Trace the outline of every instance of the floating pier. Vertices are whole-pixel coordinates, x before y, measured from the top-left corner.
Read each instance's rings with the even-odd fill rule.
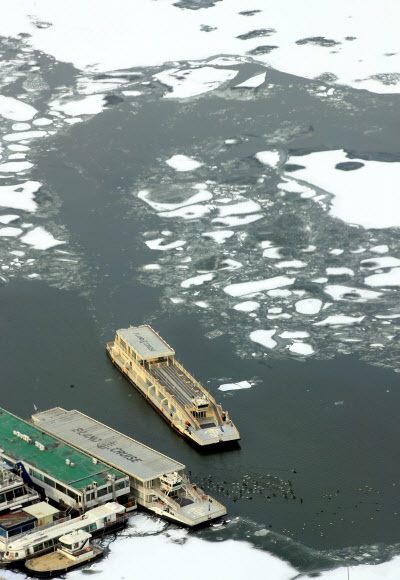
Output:
[[[184,465],[164,455],[76,410],[67,411],[59,407],[35,414],[31,417],[41,431],[45,432],[108,466],[129,477],[131,491],[134,495],[138,504],[160,516],[189,527],[193,527],[220,517],[226,514],[226,508],[220,503],[190,481],[184,473]]]

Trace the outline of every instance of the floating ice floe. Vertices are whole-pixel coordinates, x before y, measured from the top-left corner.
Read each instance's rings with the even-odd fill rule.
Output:
[[[195,301],[194,304],[199,307],[202,308],[209,308],[210,304],[208,302],[204,301]]]
[[[231,204],[218,208],[219,213],[221,217],[236,215],[242,215],[255,213],[261,210],[260,205],[256,202],[252,200],[242,202],[235,204]]]
[[[103,111],[106,107],[105,94],[97,94],[95,95],[90,95],[84,98],[72,99],[69,96],[50,102],[50,108],[56,111],[60,111],[72,117],[76,117],[82,115],[95,115]]]
[[[361,322],[366,316],[355,317],[343,315],[332,315],[322,321],[313,324],[316,326],[332,326],[349,325]]]
[[[160,217],[169,218],[180,217],[189,220],[198,219],[210,213],[210,208],[206,205],[195,204],[197,205],[187,205],[175,210],[159,213]]]
[[[88,95],[96,94],[97,93],[110,92],[119,88],[120,86],[129,82],[127,79],[121,78],[114,76],[111,78],[94,79],[86,76],[79,79],[77,85],[77,89],[79,94]]]
[[[170,158],[165,162],[174,169],[179,172],[183,172],[192,171],[202,166],[202,164],[194,159],[185,155],[179,154],[181,155],[175,155]]]
[[[386,253],[389,251],[389,247],[386,245],[379,245],[370,248],[370,251],[375,253],[382,254]]]
[[[265,151],[256,152],[255,157],[261,164],[271,167],[275,168],[279,165],[280,157],[280,153],[276,150],[267,150]]]
[[[268,248],[263,251],[263,257],[265,257],[271,259],[281,259],[282,257],[280,253],[280,248],[276,247],[271,247],[273,248]]]
[[[211,273],[207,273],[194,277],[185,280],[181,283],[181,287],[186,288],[188,288],[192,286],[198,286],[208,281],[211,281],[215,276],[215,274]]]
[[[208,66],[191,69],[169,69],[155,75],[154,78],[167,86],[172,87],[173,91],[164,95],[164,98],[187,98],[195,96],[214,90],[223,84],[231,80],[237,75],[238,71],[234,70],[216,68]]]
[[[38,250],[46,250],[50,248],[59,245],[67,243],[56,239],[50,233],[46,231],[43,227],[39,226],[30,231],[24,236],[20,238],[20,241]]]
[[[0,95],[0,116],[10,120],[19,121],[26,121],[32,119],[37,112],[35,108],[28,104],[11,97]]]
[[[265,81],[267,73],[263,71],[263,73],[256,75],[237,85],[235,85],[235,88],[256,88],[262,85]]]
[[[400,259],[388,256],[378,257],[365,260],[361,260],[361,268],[365,269],[372,270],[383,268],[391,268],[400,266]]]
[[[279,335],[281,336],[279,337],[286,339],[296,339],[307,338],[310,336],[308,332],[304,331],[285,331]]]
[[[167,251],[167,250],[179,248],[186,244],[186,241],[182,240],[176,240],[176,241],[165,244],[164,242],[165,242],[164,238],[157,238],[159,239],[145,241],[145,243],[150,249],[155,250]]]
[[[364,160],[355,158],[349,158],[343,150],[316,152],[307,155],[290,157],[290,162],[299,164],[304,167],[296,171],[296,177],[322,189],[334,195],[329,211],[331,215],[348,223],[355,224],[368,228],[379,228],[400,227],[400,198],[397,185],[400,180],[400,163]],[[347,164],[353,164],[359,162],[359,168],[351,170],[343,171]]]
[[[257,330],[250,333],[250,339],[255,342],[269,349],[273,349],[278,343],[272,338],[276,332],[276,328],[271,330]]]
[[[219,269],[224,270],[236,270],[244,266],[243,265],[243,264],[239,261],[228,258],[223,260],[222,259],[221,266],[223,266]]]
[[[0,33],[4,36],[16,36],[23,32],[29,34],[29,42],[35,48],[53,56],[59,61],[72,62],[76,68],[104,72],[138,66],[158,66],[166,62],[209,58],[223,53],[235,55],[234,60],[240,60],[241,55],[252,54],[254,58],[279,70],[312,79],[327,72],[331,73],[338,83],[378,92],[400,92],[399,80],[396,74],[399,69],[398,40],[392,18],[383,19],[379,5],[375,2],[349,4],[346,0],[338,0],[328,19],[324,4],[317,0],[310,0],[304,5],[292,3],[290,22],[280,2],[268,6],[268,26],[271,30],[270,45],[263,51],[262,39],[248,35],[251,31],[264,28],[266,23],[265,3],[259,0],[251,7],[260,10],[252,15],[251,22],[240,14],[241,8],[238,2],[217,2],[207,12],[207,24],[213,33],[203,32],[204,10],[184,10],[171,0],[160,3],[144,0],[139,4],[121,0],[115,13],[100,4],[94,12],[90,9],[91,3],[85,0],[80,7],[79,21],[73,19],[75,12],[66,4],[55,10],[48,0],[35,5],[35,15],[38,20],[50,21],[52,25],[45,29],[33,26],[31,5],[23,3],[1,16]],[[386,14],[397,15],[397,0],[386,0]],[[380,27],[371,43],[371,22],[380,22]],[[322,95],[329,97],[334,89],[324,87]]]
[[[296,354],[304,356],[308,356],[314,353],[314,350],[310,344],[308,344],[300,342],[295,342],[288,347],[289,351],[295,354]]]
[[[122,91],[122,93],[124,96],[128,96],[133,97],[140,96],[142,93],[142,91],[132,90],[124,90],[126,91]]]
[[[382,315],[376,315],[375,318],[380,319],[385,319],[400,318],[400,312],[399,314],[393,313],[394,314]]]
[[[3,173],[19,173],[27,170],[31,168],[33,165],[32,163],[25,161],[18,162],[14,161],[10,162],[8,162],[0,164],[0,172]]]
[[[219,217],[212,220],[213,223],[219,223],[225,226],[231,227],[235,227],[252,223],[264,217],[264,214],[252,214],[243,217],[234,215],[227,217]]]
[[[135,517],[131,517],[129,520],[129,527],[127,530],[131,536],[131,534],[141,536],[146,536],[156,534],[158,534],[164,530],[167,526],[165,522],[159,519],[141,514],[135,514]]]
[[[251,382],[247,381],[239,381],[241,382],[223,384],[218,387],[218,390],[225,391],[235,390],[246,389],[250,388],[254,385]]]
[[[31,129],[31,125],[28,123],[14,123],[12,126],[12,130],[15,131],[26,131]]]
[[[9,214],[8,215],[4,215],[0,216],[0,223],[3,224],[7,224],[13,221],[14,221],[20,217],[19,215]]]
[[[342,249],[334,248],[336,249],[332,249],[329,253],[332,255],[340,255],[345,251]]]
[[[320,310],[322,306],[322,301],[319,299],[315,299],[309,298],[311,299],[304,299],[296,302],[295,307],[296,311],[302,314],[317,314]]]
[[[26,157],[26,154],[22,153],[13,153],[15,154],[11,154],[8,156],[8,160],[23,159],[27,158]]]
[[[233,236],[235,232],[232,230],[216,230],[214,231],[206,232],[202,233],[203,238],[204,237],[213,239],[216,243],[221,244],[222,244],[228,239]]]
[[[187,199],[179,203],[170,203],[156,202],[151,200],[151,192],[147,190],[142,190],[138,192],[137,196],[144,201],[154,209],[159,212],[169,212],[186,206],[193,205],[212,199],[212,193],[208,191],[205,184],[196,184],[190,188],[198,191]]]
[[[48,134],[44,131],[37,131],[19,132],[5,135],[3,138],[4,141],[10,142],[27,141],[43,137]]]
[[[400,286],[400,267],[394,268],[388,272],[379,274],[372,275],[364,279],[365,284],[375,287],[386,286]]]
[[[3,227],[5,228],[0,228],[0,237],[15,237],[21,234],[23,231],[22,229],[13,227]]]
[[[36,126],[47,126],[53,124],[53,120],[45,117],[41,117],[33,120],[33,124]]]
[[[358,288],[340,285],[328,285],[324,287],[324,292],[329,295],[335,300],[350,300],[360,302],[364,302],[368,300],[376,299],[382,295],[382,293],[374,291]]]
[[[283,261],[276,264],[276,267],[279,268],[285,269],[294,268],[294,269],[303,268],[307,266],[307,263],[304,262],[299,260],[289,260],[287,261]]]
[[[20,152],[29,151],[30,148],[28,146],[20,144],[12,144],[7,146],[9,150],[14,151]]]
[[[260,306],[259,302],[253,301],[244,301],[246,302],[239,303],[233,306],[234,309],[238,311],[247,312],[251,312],[258,309]]]
[[[326,268],[326,273],[330,276],[341,276],[345,275],[354,276],[354,271],[351,269],[347,267],[330,267]]]
[[[261,292],[265,290],[269,290],[291,285],[295,282],[295,278],[291,278],[284,276],[278,276],[262,280],[240,283],[229,285],[224,288],[224,291],[228,294],[235,297],[244,296],[256,292]]]
[[[274,289],[267,291],[268,296],[275,297],[284,298],[288,297],[292,295],[292,293],[290,290],[286,289]]]
[[[35,194],[41,187],[41,183],[33,181],[27,181],[27,182],[12,186],[0,186],[0,206],[16,209],[24,210],[30,212],[35,212],[37,208],[37,204],[34,200]]]

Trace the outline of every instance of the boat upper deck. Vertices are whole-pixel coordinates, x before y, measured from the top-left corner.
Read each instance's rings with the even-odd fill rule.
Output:
[[[164,474],[184,469],[184,465],[109,427],[76,410],[67,411],[59,407],[33,415],[33,418],[42,429],[95,457],[114,466],[128,475],[143,481],[154,479]]]
[[[133,327],[118,330],[118,333],[122,338],[136,353],[141,360],[155,359],[161,357],[169,357],[175,354],[174,350],[148,325],[144,325],[137,327]]]
[[[175,397],[178,402],[185,408],[185,405],[191,407],[193,397],[199,396],[197,397],[203,396],[201,390],[190,381],[187,376],[174,365],[171,365],[159,368],[151,368],[145,363],[145,368],[161,385],[165,387],[168,393]]]

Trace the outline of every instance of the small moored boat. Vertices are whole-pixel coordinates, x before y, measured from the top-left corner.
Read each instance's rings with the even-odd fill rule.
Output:
[[[77,530],[73,532],[60,537],[58,546],[55,551],[39,557],[35,557],[28,559],[25,563],[25,568],[33,575],[39,577],[52,577],[69,571],[99,558],[103,556],[103,550],[90,544],[91,534],[82,530]]]

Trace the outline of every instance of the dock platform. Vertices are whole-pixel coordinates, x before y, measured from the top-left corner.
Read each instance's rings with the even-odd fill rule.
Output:
[[[189,527],[193,527],[226,515],[226,507],[196,485],[191,483],[184,473],[185,465],[164,455],[76,410],[66,410],[59,407],[35,414],[32,418],[35,423],[43,432],[48,433],[93,458],[118,470],[130,478],[130,488],[139,505],[160,516]]]

